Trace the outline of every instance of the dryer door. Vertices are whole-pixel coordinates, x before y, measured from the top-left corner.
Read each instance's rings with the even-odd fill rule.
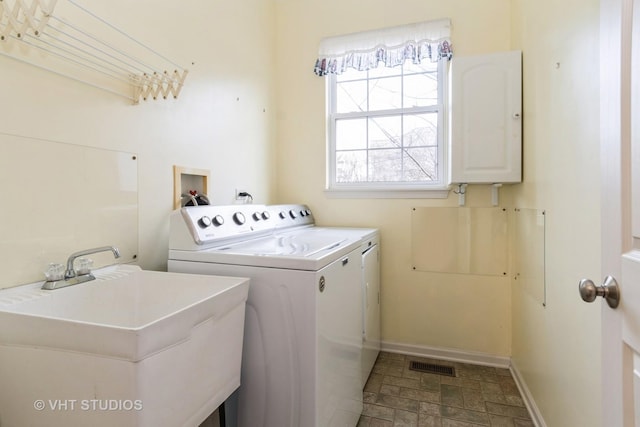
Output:
[[[379,267],[379,250],[378,245],[374,245],[362,254],[362,276],[363,298],[363,330],[362,335],[363,343],[362,366],[362,387],[364,388],[379,353],[381,336],[380,331],[380,290]]]

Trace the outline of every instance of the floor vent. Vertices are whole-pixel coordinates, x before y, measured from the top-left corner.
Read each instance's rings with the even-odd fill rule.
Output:
[[[456,377],[455,368],[448,366],[430,363],[427,363],[415,361],[411,361],[409,368],[411,370],[422,372],[442,375],[447,376]]]

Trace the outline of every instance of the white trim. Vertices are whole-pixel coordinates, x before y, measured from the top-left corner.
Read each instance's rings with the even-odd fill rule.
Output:
[[[600,212],[601,260],[600,267],[601,277],[605,274],[624,280],[622,276],[622,254],[631,241],[630,222],[631,218],[630,193],[633,184],[630,179],[631,169],[630,152],[631,96],[631,81],[636,79],[631,76],[632,58],[632,49],[636,42],[632,39],[634,2],[630,0],[600,0],[600,53],[600,103],[599,130],[601,167],[600,172]],[[601,386],[599,395],[594,395],[602,412],[602,420],[593,420],[594,424],[598,421],[603,425],[615,427],[632,424],[632,416],[624,414],[633,411],[633,403],[625,405],[625,389],[623,382],[627,372],[623,372],[625,347],[622,338],[624,318],[622,309],[612,310],[605,304],[601,304],[600,337],[601,359],[600,376]],[[625,425],[627,415],[630,421]]]
[[[443,360],[509,369],[514,379],[533,422],[536,427],[547,427],[543,417],[538,407],[521,374],[510,357],[494,355],[485,353],[446,348],[414,345],[382,341],[381,344],[381,351],[403,354],[413,356],[433,358]]]
[[[418,199],[422,198],[427,199],[444,199],[448,198],[449,190],[395,190],[390,188],[386,190],[368,190],[338,189],[326,189],[325,194],[328,198],[345,199],[363,199],[367,198],[374,199]]]
[[[511,364],[511,358],[506,356],[500,356],[479,352],[466,351],[462,350],[438,347],[422,346],[382,341],[381,344],[381,350],[389,352],[417,356],[428,357],[451,361],[503,368],[508,369]]]
[[[521,374],[513,360],[511,360],[511,365],[510,370],[518,388],[534,424],[537,427],[547,427],[547,426],[538,407]]]

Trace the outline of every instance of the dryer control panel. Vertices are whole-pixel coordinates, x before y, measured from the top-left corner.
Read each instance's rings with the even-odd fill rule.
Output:
[[[314,220],[311,210],[305,205],[259,205],[248,204],[244,205],[224,205],[220,206],[210,205],[182,207],[171,214],[170,249],[202,249],[203,245],[211,246],[225,243],[240,237],[248,239],[271,233],[278,230],[294,227],[314,225]]]

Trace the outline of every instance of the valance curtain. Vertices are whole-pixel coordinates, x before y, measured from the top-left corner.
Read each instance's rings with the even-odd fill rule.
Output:
[[[315,74],[322,76],[329,74],[340,74],[348,68],[353,68],[362,71],[376,68],[381,61],[387,67],[392,67],[403,64],[405,60],[410,59],[416,64],[427,58],[433,62],[443,58],[450,59],[452,55],[450,39],[450,19],[441,20],[424,22],[357,33],[323,39],[320,44],[319,53],[314,70]]]

